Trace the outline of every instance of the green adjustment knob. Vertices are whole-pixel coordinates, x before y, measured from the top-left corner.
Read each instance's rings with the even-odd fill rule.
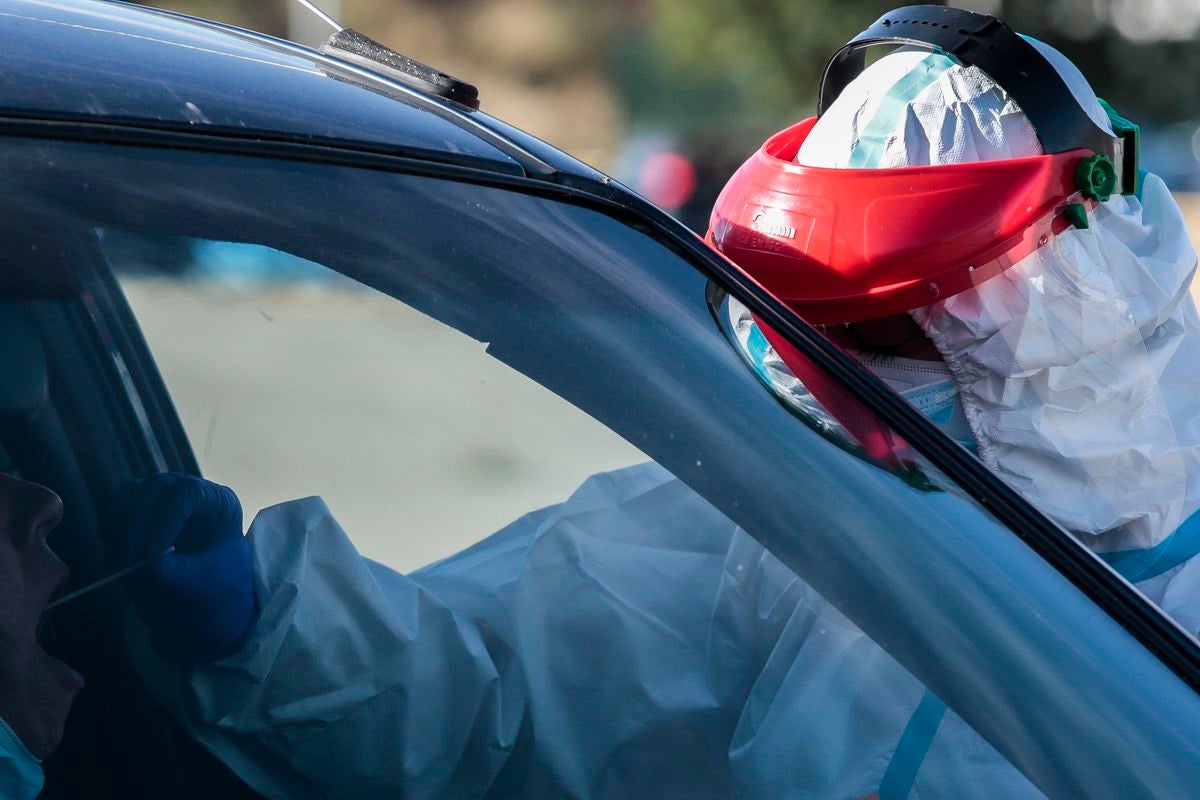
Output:
[[[1096,154],[1081,160],[1077,166],[1075,175],[1077,187],[1085,197],[1103,202],[1108,200],[1116,188],[1117,179],[1116,170],[1110,157],[1103,154]]]
[[[1065,206],[1063,213],[1064,217],[1077,229],[1087,229],[1089,225],[1086,206],[1080,203],[1070,203]]]

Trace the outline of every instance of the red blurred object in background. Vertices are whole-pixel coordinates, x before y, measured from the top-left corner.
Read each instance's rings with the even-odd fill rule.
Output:
[[[657,205],[667,209],[674,209],[683,205],[694,193],[697,187],[697,176],[695,168],[688,158],[676,152],[661,152],[648,157],[638,172],[638,189],[645,197]]]

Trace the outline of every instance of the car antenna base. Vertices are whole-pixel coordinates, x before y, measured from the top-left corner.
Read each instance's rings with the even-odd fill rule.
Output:
[[[472,85],[397,52],[351,28],[342,28],[331,35],[321,48],[322,53],[371,70],[410,86],[474,109],[479,109],[478,89]]]

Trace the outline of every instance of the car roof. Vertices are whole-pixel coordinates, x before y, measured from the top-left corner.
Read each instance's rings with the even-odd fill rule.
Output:
[[[374,151],[542,179],[611,184],[601,173],[489,115],[401,84],[375,72],[292,43],[237,28],[155,9],[98,0],[0,0],[0,118],[29,118],[181,130],[218,135],[262,138]]]

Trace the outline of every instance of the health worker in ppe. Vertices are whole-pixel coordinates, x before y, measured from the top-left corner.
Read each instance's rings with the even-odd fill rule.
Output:
[[[466,551],[405,576],[362,557],[318,498],[291,502],[261,511],[243,539],[232,492],[192,478],[159,475],[126,487],[107,524],[114,552],[147,554],[176,542],[178,551],[129,579],[136,609],[126,630],[133,659],[152,692],[197,739],[264,795],[290,798],[491,797],[1039,798],[1030,782],[849,621],[705,500],[656,464],[592,476],[565,503],[530,513]],[[824,83],[822,114],[772,138],[731,181],[713,213],[712,241],[783,298],[856,349],[864,361],[1035,503],[1076,533],[1194,633],[1200,626],[1200,571],[1189,520],[1197,509],[1197,317],[1186,291],[1196,262],[1177,209],[1159,179],[1136,172],[1134,135],[1101,105],[1076,69],[1051,48],[1021,39],[991,17],[933,6],[887,15],[834,57]],[[751,367],[800,413],[821,412],[849,438],[858,434],[823,406],[800,358],[735,302],[729,302],[728,325]],[[889,53],[863,70],[859,45],[869,40],[926,47]]]

